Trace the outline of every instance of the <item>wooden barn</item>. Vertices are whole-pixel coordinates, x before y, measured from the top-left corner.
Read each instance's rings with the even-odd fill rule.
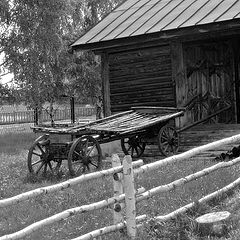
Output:
[[[102,83],[104,95],[104,116],[129,109],[134,106],[186,107],[187,111],[185,115],[178,123],[181,127],[213,115],[212,121],[222,123],[240,123],[240,117],[240,28],[240,0],[126,0],[116,8],[94,27],[76,41],[72,46],[73,51],[93,50],[97,55],[101,55],[102,63]]]

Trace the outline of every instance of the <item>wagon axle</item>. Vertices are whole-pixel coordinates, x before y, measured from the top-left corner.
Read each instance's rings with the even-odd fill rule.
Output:
[[[51,143],[49,139],[49,135],[44,135],[35,140],[28,153],[28,168],[30,173],[39,174],[46,174],[49,170],[53,173],[58,173],[61,167],[63,160],[67,160],[70,174],[74,176],[75,175],[86,172],[86,170],[90,171],[98,169],[101,167],[101,163],[102,157],[100,146],[98,142],[91,136],[87,136],[78,138],[74,141],[69,143]]]

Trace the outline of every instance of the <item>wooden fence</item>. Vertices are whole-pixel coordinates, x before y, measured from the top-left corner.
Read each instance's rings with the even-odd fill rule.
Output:
[[[78,214],[103,208],[113,205],[113,225],[101,228],[71,240],[81,240],[92,239],[114,231],[126,228],[128,236],[132,239],[135,239],[137,235],[137,230],[148,218],[146,215],[136,216],[136,203],[150,198],[156,195],[164,192],[168,192],[189,182],[209,174],[220,169],[230,167],[240,163],[240,157],[227,162],[221,162],[208,168],[174,181],[165,185],[158,186],[146,191],[145,188],[135,189],[134,185],[135,177],[141,174],[155,170],[172,163],[187,160],[195,155],[227,144],[230,145],[240,141],[240,134],[235,136],[204,145],[185,152],[178,155],[172,156],[156,162],[144,165],[142,160],[132,162],[131,156],[125,156],[122,163],[117,155],[112,155],[112,168],[94,173],[87,174],[55,185],[37,189],[28,192],[6,199],[0,200],[0,207],[3,208],[37,196],[47,194],[68,188],[72,186],[92,179],[101,178],[108,175],[113,175],[114,197],[90,204],[66,210],[62,212],[32,224],[25,228],[17,232],[0,237],[0,240],[13,239],[18,239],[26,236],[43,227],[57,222],[72,216]],[[206,202],[232,189],[240,184],[240,178],[223,188],[216,191],[198,200],[198,204]],[[180,214],[184,213],[188,210],[193,207],[195,203],[191,203],[163,216],[156,216],[154,220],[165,221],[175,217]],[[123,216],[122,208],[125,208],[126,216]]]
[[[33,123],[34,121],[34,113],[33,109],[28,111],[24,111],[8,112],[0,112],[0,124],[4,124],[23,123]],[[91,116],[95,114],[95,108],[91,107],[75,107],[75,119],[82,117]],[[54,121],[65,120],[71,119],[71,111],[70,107],[65,109],[57,109],[54,114]],[[48,113],[44,110],[42,113],[42,122],[46,122],[50,121],[50,117]]]

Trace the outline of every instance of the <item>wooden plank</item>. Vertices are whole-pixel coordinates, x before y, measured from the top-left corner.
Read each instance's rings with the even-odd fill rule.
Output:
[[[193,129],[184,131],[180,135],[180,151],[186,151],[195,147],[198,146],[205,144],[232,136],[236,134],[240,134],[240,128],[238,124],[215,124],[213,125],[204,124],[197,126],[193,127]],[[215,147],[215,148],[202,153],[200,155],[196,156],[196,159],[201,159],[209,158],[209,161],[210,160],[221,154],[222,152],[226,152],[230,150],[235,146],[236,146],[240,145],[237,142],[233,144],[227,144],[223,146],[217,147]]]
[[[139,123],[143,124],[151,119],[151,117],[143,116],[140,115],[136,118],[130,119],[130,120],[128,119],[124,121],[123,120],[114,122],[115,123],[111,125],[107,123],[104,125],[99,126],[97,125],[90,128],[89,129],[99,130],[106,131],[110,131],[119,132],[124,131],[132,126],[140,125],[139,124]]]
[[[240,82],[239,84],[240,78],[240,70],[239,72],[240,64],[240,58],[239,56],[240,54],[239,39],[235,38],[236,39],[233,39],[232,43],[234,62],[234,73],[233,71],[234,77],[235,89],[235,93],[236,103],[238,104],[235,104],[236,112],[236,122],[239,123],[240,123],[240,107],[238,103],[240,102]]]
[[[102,124],[96,124],[90,127],[87,127],[87,129],[102,130],[111,131],[117,131],[116,128],[116,127],[118,128],[124,125],[124,126],[126,125],[127,126],[131,124],[129,123],[138,122],[145,118],[144,117],[140,115],[136,115],[136,116],[130,118],[130,117],[112,120],[113,121],[106,121]]]
[[[183,107],[186,100],[186,95],[184,94],[186,85],[185,80],[183,56],[183,52],[182,43],[178,42],[172,42],[171,45],[171,49],[172,69],[172,79],[175,87],[174,92],[175,103],[175,107],[180,108],[178,107]],[[180,118],[176,118],[175,123],[176,127],[180,127],[185,125],[187,121],[186,115],[184,115]]]
[[[114,97],[119,97],[124,96],[130,98],[133,96],[131,95],[136,93],[135,92],[134,90],[139,89],[142,89],[138,91],[138,95],[140,99],[141,96],[153,96],[153,92],[155,95],[155,91],[158,86],[159,85],[154,85],[150,87],[145,89],[145,91],[143,88],[136,86],[136,88],[135,89],[132,87],[127,88],[127,87],[122,89],[125,89],[129,91],[121,91],[119,88],[118,91],[112,91],[111,98]],[[161,96],[169,94],[172,94],[172,89],[168,87],[164,88],[159,88],[159,92],[154,96],[160,95]]]
[[[131,83],[132,85],[139,84],[145,84],[149,82],[152,83],[164,84],[169,83],[169,79],[171,76],[171,72],[169,68],[166,72],[168,74],[163,74],[163,71],[159,76],[157,72],[156,71],[153,75],[152,73],[148,75],[147,76],[143,74],[143,75],[132,76],[132,77],[128,75],[123,77],[119,77],[117,76],[113,78],[112,77],[110,72],[110,77],[111,89],[114,89],[114,86],[119,86],[120,83],[128,83],[131,79]]]
[[[115,119],[123,116],[124,117],[128,115],[133,113],[134,112],[133,110],[129,110],[129,111],[122,112],[106,117],[102,119],[97,120],[93,122],[87,124],[83,126],[82,127],[89,126],[90,126],[101,123],[112,120],[116,120]],[[78,126],[77,126],[73,127],[70,129],[75,129],[82,128]]]
[[[164,94],[158,93],[160,94],[155,94],[155,92],[150,92],[149,94],[129,95],[131,96],[125,95],[125,99],[124,100],[123,96],[111,96],[111,102],[114,103],[119,103],[119,105],[122,103],[133,103],[135,102],[144,104],[149,101],[153,101],[153,100],[157,103],[158,107],[159,105],[161,106],[163,102],[170,100],[174,103],[174,98],[171,93],[172,92],[166,92],[169,94]]]
[[[137,126],[132,127],[130,128],[126,131],[121,134],[125,134],[146,128],[146,127],[150,127],[161,123],[164,125],[170,120],[175,118],[181,115],[182,113],[183,112],[180,112],[172,114],[162,116],[157,118],[155,118],[144,123],[142,123]]]
[[[101,55],[101,68],[102,82],[103,100],[103,104],[104,116],[107,117],[111,115],[110,100],[110,94],[109,77],[109,67],[108,54],[106,53]]]
[[[120,50],[116,52],[112,52],[109,57],[110,57],[110,61],[112,65],[113,64],[120,62],[128,62],[137,58],[139,59],[150,58],[156,56],[161,56],[161,59],[165,59],[166,56],[168,59],[170,48],[169,50],[169,46],[166,44],[159,44],[157,45],[150,46],[146,45],[146,47],[140,46],[136,47],[133,49],[126,49],[126,51],[122,51],[122,49],[118,49]]]
[[[111,97],[111,101],[113,104],[115,103],[119,105],[119,106],[122,104],[140,103],[140,107],[142,105],[146,105],[147,102],[154,102],[156,103],[152,106],[165,106],[167,105],[162,105],[166,102],[172,101],[172,103],[170,106],[170,107],[174,107],[174,96],[173,96],[170,94],[159,94],[153,95],[156,93],[152,92],[152,94],[144,95],[145,94],[139,95],[133,95],[130,97],[124,99],[123,96],[117,96],[119,97],[113,96]]]
[[[231,106],[227,106],[229,107],[226,107],[220,110],[213,114],[209,115],[209,116],[198,121],[193,123],[193,124],[186,126],[178,130],[178,132],[180,132],[188,129],[194,126],[204,122],[221,113],[231,108]]]
[[[114,112],[118,112],[123,110],[124,109],[126,110],[132,108],[130,107],[138,106],[142,106],[142,102],[137,102],[133,103],[129,103],[121,104],[121,105],[117,103],[113,104],[112,102],[111,111]],[[173,98],[172,100],[166,101],[163,103],[161,103],[161,106],[165,106],[167,107],[171,106],[174,107],[174,103]],[[150,101],[144,103],[145,106],[159,106],[159,102],[155,101],[154,103],[152,100],[148,100]]]
[[[159,90],[160,91],[171,91],[172,89],[172,84],[170,83],[169,82],[171,78],[168,78],[168,82],[164,83],[161,82],[157,83],[151,83],[151,82],[140,84],[139,83],[133,84],[132,83],[122,84],[124,83],[118,84],[114,89],[111,85],[111,95],[116,94],[122,93],[122,94],[126,92],[127,93],[133,92],[137,93],[146,91],[149,92],[153,90],[157,91],[156,90],[157,87]]]
[[[135,102],[129,103],[125,102],[121,104],[115,103],[112,104],[111,111],[116,112],[120,111],[124,109],[130,109],[132,107],[137,106],[141,106],[142,104],[142,102]],[[144,105],[149,106],[159,106],[159,102],[157,100],[153,101],[154,100],[149,99],[149,101],[145,101]],[[174,108],[174,102],[173,100],[175,99],[171,99],[167,101],[165,101],[165,102],[160,105],[162,106],[173,106]]]
[[[162,111],[166,110],[167,111],[174,111],[174,112],[179,111],[183,111],[186,109],[184,108],[167,107],[163,107],[147,106],[140,106],[136,107],[132,107],[132,109],[139,110],[145,109],[150,111],[151,112]]]
[[[121,61],[114,63],[110,62],[110,66],[111,72],[113,72],[121,70],[121,66],[125,66],[126,68],[131,69],[127,66],[132,66],[136,64],[140,67],[144,66],[145,64],[149,67],[155,67],[158,65],[163,67],[159,69],[162,70],[163,70],[170,64],[171,64],[170,60],[171,60],[169,56],[170,52],[168,49],[168,54],[167,56],[164,52],[164,55],[159,54],[154,56],[155,55],[145,56],[148,54],[145,54],[142,50],[142,53],[139,53],[135,58],[133,56],[137,54],[133,53],[135,52],[131,53],[134,55],[129,55],[127,59],[123,61]],[[141,48],[140,46],[139,51],[144,48]],[[144,49],[144,51],[148,51],[148,49]],[[158,51],[158,49],[155,50]],[[138,56],[141,55],[141,57]],[[149,65],[153,64],[152,65],[152,66]]]
[[[95,125],[99,126],[106,125],[106,124],[110,125],[115,122],[119,121],[123,121],[124,119],[133,118],[136,114],[135,112],[130,110],[130,111],[125,112],[112,115],[109,117],[104,118],[100,120],[95,121],[87,125],[88,126],[95,126]],[[123,113],[127,113],[128,114],[123,114]]]

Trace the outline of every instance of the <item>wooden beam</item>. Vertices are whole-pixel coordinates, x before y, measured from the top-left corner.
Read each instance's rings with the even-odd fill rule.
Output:
[[[110,92],[109,75],[109,58],[107,53],[105,53],[101,55],[101,69],[102,81],[102,85],[103,103],[103,107],[104,117],[110,116],[111,115],[110,100]]]
[[[233,41],[233,54],[234,60],[233,58],[234,64],[234,76],[236,100],[236,113],[237,123],[240,123],[240,104],[239,106],[240,100],[240,75],[239,69],[240,65],[240,50],[239,43],[240,39],[239,38],[235,38]]]
[[[172,71],[172,80],[175,87],[175,100],[176,108],[181,108],[185,103],[187,99],[187,97],[185,94],[186,82],[184,66],[183,51],[183,47],[181,42],[175,42],[175,41],[171,43],[171,51]],[[183,116],[180,120],[180,118],[176,118],[175,123],[178,128],[182,127],[186,121],[186,117]]]
[[[210,115],[205,118],[195,122],[189,125],[182,128],[177,131],[179,133],[188,129],[189,129],[194,126],[199,125],[199,124],[204,122],[210,119],[215,116],[216,116],[221,113],[231,108],[231,106],[228,106],[218,111],[217,112]]]

